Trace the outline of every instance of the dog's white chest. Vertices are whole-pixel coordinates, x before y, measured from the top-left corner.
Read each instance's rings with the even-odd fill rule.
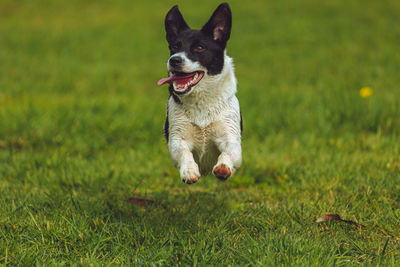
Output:
[[[175,103],[171,97],[168,106],[170,150],[174,150],[176,146],[179,146],[179,142],[175,142],[175,140],[181,140],[186,144],[193,155],[194,160],[198,163],[199,169],[202,174],[209,173],[215,165],[221,152],[217,144],[221,143],[240,142],[240,114],[239,103],[235,95],[215,102],[210,99],[203,107],[201,101],[188,105],[181,103]]]
[[[204,127],[200,127],[200,126],[193,123],[191,125],[191,135],[193,147],[192,146],[192,151],[195,161],[199,163],[200,172],[204,174],[209,173],[217,162],[218,157],[220,152],[215,144],[213,140],[216,135],[217,131],[216,127],[218,123],[212,123]]]

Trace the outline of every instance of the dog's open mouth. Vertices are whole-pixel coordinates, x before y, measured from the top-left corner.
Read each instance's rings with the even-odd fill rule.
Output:
[[[181,95],[189,92],[193,86],[200,82],[204,75],[204,71],[196,71],[191,73],[173,72],[172,75],[167,78],[163,78],[159,80],[157,84],[160,86],[166,83],[173,83],[174,87],[174,92]]]

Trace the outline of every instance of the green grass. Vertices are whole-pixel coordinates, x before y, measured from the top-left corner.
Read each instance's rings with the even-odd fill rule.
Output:
[[[271,266],[294,265],[394,265],[400,261],[400,31],[398,24],[400,1],[337,1],[236,1],[231,3],[234,19],[233,30],[227,51],[235,59],[240,103],[244,120],[243,151],[243,166],[236,176],[224,183],[211,176],[203,177],[194,185],[184,185],[172,165],[162,133],[168,89],[156,87],[156,81],[165,74],[165,64],[168,54],[163,25],[164,16],[174,1],[17,1],[3,0],[0,7],[0,265],[110,265],[119,263],[129,265],[267,265]],[[180,7],[188,23],[198,28],[207,20],[218,3],[208,0],[199,2],[181,2]],[[337,222],[316,224],[315,220],[327,213],[334,213],[367,226],[361,229]],[[155,200],[154,205],[140,207],[126,201],[130,196]],[[372,87],[373,95],[365,99],[360,97],[359,89],[366,86]]]

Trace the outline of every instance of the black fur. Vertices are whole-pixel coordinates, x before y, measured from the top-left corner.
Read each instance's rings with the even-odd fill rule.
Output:
[[[164,126],[164,136],[166,140],[167,144],[169,140],[169,121],[168,114],[168,110],[167,108],[167,113],[166,120]]]
[[[166,140],[167,144],[169,140],[169,116],[168,118],[169,111],[168,100],[167,103],[166,118],[166,120],[164,124],[164,136]]]
[[[169,86],[170,95],[167,101],[166,122],[165,120],[164,127],[164,136],[168,144],[169,136],[169,120],[168,113],[169,115],[168,107],[169,109],[168,102],[170,97],[173,97],[174,101],[178,104],[182,104],[181,100],[174,94],[172,92],[172,85]]]
[[[173,100],[178,104],[182,104],[181,100],[179,98],[175,93],[174,95],[173,86],[174,85],[170,84],[168,90],[169,88],[170,97],[173,97]]]
[[[241,111],[240,113],[240,125],[241,135],[243,132],[243,121]]]
[[[189,27],[185,21],[184,20],[182,14],[181,14],[177,5],[174,5],[169,11],[166,16],[165,20],[166,38],[168,42],[170,42],[174,40],[178,36],[180,32],[184,30],[189,29]]]
[[[210,75],[215,75],[221,73],[224,63],[224,52],[226,44],[229,39],[232,25],[232,18],[230,8],[227,3],[223,3],[216,9],[211,17],[201,30],[194,30],[190,28],[184,20],[182,15],[179,10],[178,6],[174,6],[167,14],[165,19],[166,37],[169,44],[170,55],[180,52],[185,52],[187,56],[190,60],[199,62],[203,66],[207,68],[207,73]],[[179,66],[177,66],[176,71],[179,71]],[[200,47],[203,49],[198,49]]]

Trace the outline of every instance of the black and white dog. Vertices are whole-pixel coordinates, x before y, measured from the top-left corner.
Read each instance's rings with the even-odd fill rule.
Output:
[[[180,169],[181,180],[188,184],[196,183],[200,176],[211,172],[220,179],[226,180],[240,167],[242,159],[241,152],[241,143],[242,121],[238,99],[235,95],[236,91],[236,80],[232,60],[226,53],[226,45],[230,35],[232,20],[230,8],[227,3],[223,3],[216,9],[211,17],[201,30],[192,30],[184,20],[177,6],[172,7],[165,17],[166,38],[169,44],[170,54],[167,64],[168,73],[169,77],[161,79],[157,85],[169,84],[170,96],[167,103],[167,116],[164,129],[169,149],[174,166]]]

